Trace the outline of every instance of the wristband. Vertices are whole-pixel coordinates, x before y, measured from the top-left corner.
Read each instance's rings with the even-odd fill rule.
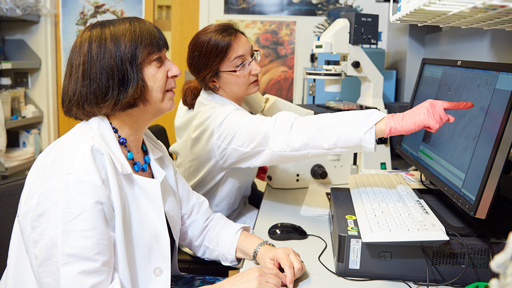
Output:
[[[255,263],[257,265],[259,265],[259,262],[257,260],[257,256],[259,251],[263,246],[267,245],[275,248],[276,246],[272,243],[266,240],[261,242],[260,242],[256,247],[253,252],[252,259]]]

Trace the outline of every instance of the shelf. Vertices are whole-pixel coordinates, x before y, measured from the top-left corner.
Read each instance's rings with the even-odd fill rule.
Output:
[[[42,61],[39,57],[23,39],[5,39],[3,45],[4,58],[0,63],[0,75],[12,73],[12,71],[4,72],[6,70],[11,70],[15,69],[22,70],[33,70],[40,69]],[[22,118],[15,120],[9,120],[5,121],[5,127],[8,133],[14,133],[24,130],[37,128],[43,122],[43,113],[35,104],[31,102],[28,95],[25,100],[27,105],[30,104],[34,105],[39,112],[36,117]],[[20,160],[18,164],[7,167],[0,160],[0,173],[2,179],[19,172],[28,171],[36,159],[33,155],[25,155],[13,154],[10,156]],[[10,16],[0,15],[0,23],[5,22],[12,22],[5,25],[10,29],[15,26],[28,27],[27,25],[32,25],[40,21],[40,16],[36,14],[25,14],[18,16]],[[14,162],[9,162],[5,160],[6,163],[16,163]]]
[[[0,62],[0,70],[15,69],[39,69],[41,66],[41,60],[37,54],[32,50],[24,40],[18,39],[5,39],[4,45],[4,49],[5,59]]]
[[[3,163],[1,161],[0,164],[0,175],[4,176],[13,174],[20,171],[24,170],[28,170],[34,162],[35,161],[35,157],[33,158],[28,160],[20,164],[9,167],[5,167]]]
[[[487,1],[465,0],[400,0],[398,11],[394,16],[392,13],[392,5],[390,5],[390,22],[395,23],[426,25],[431,25],[445,27],[479,28],[488,29],[499,29],[512,30],[512,1]]]
[[[0,18],[0,22],[35,22],[35,23],[39,22],[40,16],[36,14],[24,14],[26,15],[14,16],[9,16],[1,15]]]
[[[42,115],[28,118],[23,118],[15,120],[9,120],[5,122],[5,128],[7,129],[11,129],[16,128],[20,130],[22,130],[36,127],[42,122],[43,118]]]

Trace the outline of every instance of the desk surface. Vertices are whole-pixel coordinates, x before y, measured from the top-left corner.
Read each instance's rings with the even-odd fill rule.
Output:
[[[314,234],[320,236],[327,242],[328,246],[321,258],[322,261],[329,269],[334,270],[334,262],[332,252],[332,247],[328,217],[324,216],[304,216],[299,213],[301,209],[308,189],[292,189],[288,190],[280,189],[275,189],[267,185],[265,191],[263,200],[254,229],[255,234],[264,239],[269,239],[267,231],[269,227],[278,222],[290,222],[301,226],[306,230],[308,234]],[[351,281],[337,276],[326,270],[318,261],[318,257],[324,247],[324,243],[319,239],[311,236],[304,240],[276,241],[271,241],[278,247],[290,247],[299,253],[306,266],[307,270],[296,282],[296,287],[304,288],[309,287],[375,287],[381,288],[394,287],[409,287],[402,282],[381,280],[373,281]],[[241,271],[244,271],[255,265],[252,261],[245,261]],[[410,284],[413,288],[418,286]],[[350,286],[341,286],[345,284]]]

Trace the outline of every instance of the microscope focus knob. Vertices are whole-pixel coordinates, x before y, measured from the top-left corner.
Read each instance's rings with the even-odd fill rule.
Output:
[[[327,178],[328,174],[324,166],[320,164],[315,164],[311,169],[311,175],[313,179],[317,179],[322,180]]]
[[[353,61],[351,64],[351,66],[355,69],[357,69],[361,67],[361,65],[359,61]]]

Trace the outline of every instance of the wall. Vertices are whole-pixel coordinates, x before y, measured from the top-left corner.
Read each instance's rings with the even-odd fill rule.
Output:
[[[186,59],[188,47],[188,44],[192,38],[199,29],[199,16],[200,4],[199,0],[174,0],[172,3],[172,14],[171,19],[172,23],[171,46],[171,59],[181,70],[182,76],[178,78],[176,82],[177,84],[175,100],[175,108],[177,105],[181,99],[183,85],[185,81],[185,71],[187,68]],[[177,108],[164,115],[155,122],[162,124],[166,128],[169,138],[170,145],[176,142],[174,127],[174,120]]]
[[[420,63],[422,58],[430,58],[453,59],[492,62],[512,63],[512,54],[509,49],[512,45],[512,31],[500,30],[486,30],[478,28],[468,28],[448,27],[442,28],[435,26],[422,26],[390,23],[389,28],[390,39],[387,52],[387,69],[394,69],[398,71],[397,81],[397,101],[409,101],[414,87]]]
[[[512,55],[511,51],[512,43],[512,31],[498,30],[486,30],[475,28],[469,29],[454,28],[447,29],[440,33],[435,33],[426,35],[425,40],[425,57],[438,58],[453,58],[469,60],[493,62],[503,62],[512,63]]]

